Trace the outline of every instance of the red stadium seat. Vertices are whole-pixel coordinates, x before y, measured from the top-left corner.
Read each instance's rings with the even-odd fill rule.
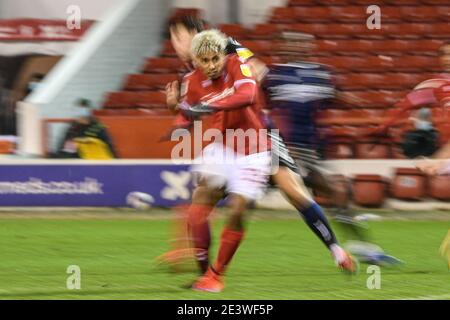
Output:
[[[411,89],[415,87],[415,86],[426,78],[424,75],[415,73],[387,73],[383,75],[383,79],[381,83],[377,84],[379,89],[392,90]]]
[[[317,112],[317,119],[330,119],[341,118],[345,116],[346,112],[345,110],[341,109],[323,109],[318,111]]]
[[[283,7],[275,7],[277,8],[273,8],[270,20],[269,22],[274,23],[293,23],[297,22],[297,17],[295,8]]]
[[[390,148],[390,143],[386,141],[380,141],[370,140],[364,141],[357,141],[355,144],[355,157],[358,159],[388,159],[391,157]]]
[[[448,4],[448,0],[420,0],[421,3],[428,5],[446,5]]]
[[[127,90],[153,90],[164,89],[167,84],[168,83],[173,81],[178,80],[178,74],[133,74],[128,76],[125,82],[124,89]]]
[[[366,12],[366,8],[362,6],[344,6],[342,7],[338,6],[330,7],[331,16],[333,20],[344,23],[365,23],[368,16]]]
[[[438,22],[440,23],[432,23],[428,25],[430,29],[429,33],[425,35],[425,37],[435,39],[447,39],[449,38],[450,30],[450,25],[447,21],[447,23]]]
[[[317,5],[317,1],[315,0],[289,0],[288,2],[288,6],[290,7],[301,6],[299,7],[308,6],[313,6]]]
[[[372,91],[365,90],[361,91],[354,91],[350,93],[358,99],[362,101],[358,107],[365,108],[377,108],[384,109],[390,107],[396,103],[399,99],[403,97],[405,93],[402,92],[398,93],[394,91]]]
[[[255,25],[253,29],[248,33],[248,38],[251,39],[272,39],[276,37],[279,32],[283,29],[282,27],[287,25],[285,25],[272,23],[273,24],[259,24]]]
[[[354,70],[360,70],[366,63],[366,59],[361,57],[347,56],[334,56],[330,57],[324,57],[323,62],[321,63],[327,64],[332,66],[337,70],[343,70],[349,72],[347,71]]]
[[[130,116],[134,117],[141,116],[169,116],[173,115],[170,110],[164,109],[158,109],[152,110],[148,109],[130,108],[129,109],[125,108],[117,108],[115,109],[100,109],[94,111],[94,115],[98,117],[112,116],[113,117],[122,116],[120,117],[126,116]]]
[[[302,22],[300,23],[309,22],[327,22],[331,19],[331,15],[330,10],[326,7],[314,6],[312,7],[278,7],[273,9],[271,18],[269,22],[276,23],[289,23]]]
[[[409,41],[409,50],[411,54],[418,54],[425,55],[438,56],[440,47],[445,43],[443,40],[431,39],[427,39],[429,40],[419,40]]]
[[[354,37],[365,31],[367,29],[365,25],[361,24],[351,24],[329,23],[325,24],[319,23],[298,23],[294,24],[287,25],[286,31],[291,31],[307,33],[314,35],[318,38],[329,39],[341,38],[345,39]]]
[[[353,4],[366,6],[366,7],[374,4],[374,1],[368,0],[351,0],[352,5]]]
[[[175,8],[171,14],[171,18],[187,16],[193,16],[201,18],[203,15],[203,10],[196,8]]]
[[[438,72],[441,69],[438,57],[420,56],[415,56],[409,55],[411,56],[406,56],[397,58],[393,60],[393,66],[397,71],[406,72],[415,72],[434,71]]]
[[[419,23],[402,23],[397,25],[395,32],[391,32],[390,34],[386,34],[391,38],[406,39],[419,39],[424,38],[429,36],[433,31],[431,25],[433,24]]]
[[[381,119],[383,118],[385,114],[385,110],[384,109],[380,109],[364,108],[363,109],[359,109],[360,113],[360,116],[374,122],[375,123],[379,123],[379,119]]]
[[[106,108],[127,108],[134,107],[136,102],[138,98],[138,94],[135,92],[120,91],[122,92],[112,92],[108,93],[105,102],[103,103],[103,107]]]
[[[334,139],[333,141],[329,141],[329,142],[325,148],[325,158],[328,159],[350,159],[354,158],[353,143],[352,139]]]
[[[444,22],[450,22],[450,9],[449,2],[447,2],[446,6],[437,6],[436,8],[438,15],[439,19]]]
[[[385,55],[402,56],[406,53],[410,53],[410,42],[405,40],[378,40],[376,41],[372,41],[373,43],[373,53],[378,54]]]
[[[378,74],[374,74],[362,73],[363,74],[355,73],[351,73],[353,74],[339,75],[336,76],[337,84],[338,88],[345,90],[362,90],[371,88],[375,89],[380,88],[384,80],[384,77]]]
[[[326,139],[345,138],[353,138],[355,135],[355,129],[354,127],[346,126],[327,126],[329,127],[324,127],[320,128],[320,132],[321,136],[328,138]]]
[[[149,92],[141,92],[139,93],[138,98],[136,102],[136,106],[142,108],[166,108],[166,97],[165,93],[157,91],[151,91]]]
[[[165,40],[163,43],[162,48],[161,55],[167,57],[175,57],[177,56],[175,50],[172,45],[170,40]]]
[[[264,54],[271,54],[274,47],[273,41],[263,40],[244,40],[239,42],[242,44],[242,45],[250,50],[255,53]]]
[[[281,63],[281,58],[277,56],[258,56],[258,59],[265,63],[267,65],[275,64],[277,63]]]
[[[386,4],[398,6],[405,6],[409,5],[413,6],[418,4],[418,0],[383,0]]]
[[[352,73],[354,74],[336,75],[337,85],[344,90],[361,90],[366,89],[397,90],[411,89],[416,85],[427,78],[426,75],[413,73],[409,74],[399,73],[384,73],[379,74],[375,73]]]
[[[447,175],[440,175],[432,176],[428,177],[428,195],[435,199],[446,201],[450,200],[450,175],[446,174]]]
[[[151,58],[147,59],[146,63],[143,69],[143,73],[164,73],[183,72],[185,71],[185,67],[183,63],[179,58],[158,57],[156,58]]]
[[[220,30],[227,35],[240,40],[241,39],[245,39],[249,33],[250,32],[246,28],[239,24],[222,24],[218,26],[219,31]]]
[[[366,58],[361,58],[366,62],[358,68],[353,69],[356,71],[365,72],[376,72],[380,73],[392,71],[394,67],[393,63],[394,59],[392,57],[379,55],[380,56],[370,56]]]
[[[396,23],[401,22],[403,17],[402,16],[401,7],[395,6],[380,6],[381,12],[382,29],[384,27],[383,24],[387,22],[390,23]]]
[[[450,139],[450,123],[444,123],[440,124],[437,124],[437,129],[439,132],[439,136],[440,144],[441,146],[447,143]]]
[[[356,38],[365,39],[384,39],[393,35],[395,35],[399,34],[399,24],[389,23],[383,23],[381,28],[379,29],[371,29],[367,28],[365,24],[356,24],[363,27],[364,28],[359,29],[358,28],[358,32],[355,35]]]
[[[352,189],[353,201],[358,205],[372,207],[380,207],[384,202],[386,194],[386,183],[383,177],[379,175],[356,175],[353,179],[352,185]]]
[[[400,8],[403,19],[407,21],[418,22],[431,22],[439,20],[440,17],[437,8],[432,6],[405,6]]]
[[[308,22],[329,22],[332,18],[332,13],[328,7],[320,6],[312,6],[314,7],[291,8],[287,9],[294,10],[296,17],[296,21],[301,23]]]
[[[318,37],[322,37],[328,35],[328,25],[315,23],[296,23],[288,26],[287,25],[287,30],[289,31],[306,33],[311,34]]]
[[[408,159],[404,154],[400,143],[404,140],[403,139],[397,143],[392,143],[391,146],[391,157],[394,159]]]
[[[318,4],[322,5],[331,6],[346,6],[351,5],[352,1],[353,0],[316,0],[315,2]],[[301,2],[303,0],[297,0],[297,2]]]
[[[393,179],[391,183],[391,195],[395,198],[405,200],[421,200],[426,194],[425,183],[426,185],[426,177],[418,169],[414,168],[398,168]]]
[[[325,52],[337,54],[354,55],[364,55],[373,52],[374,46],[374,41],[362,40],[338,40],[334,41],[326,40],[316,40],[316,52],[320,53],[321,52]]]

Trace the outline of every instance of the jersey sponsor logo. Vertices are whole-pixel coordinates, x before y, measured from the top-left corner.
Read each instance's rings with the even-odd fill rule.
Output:
[[[250,68],[247,64],[243,64],[239,66],[241,67],[240,68],[243,75],[247,77],[252,77],[252,73]]]
[[[246,60],[253,56],[254,55],[253,52],[246,48],[236,48],[236,52],[239,57]]]

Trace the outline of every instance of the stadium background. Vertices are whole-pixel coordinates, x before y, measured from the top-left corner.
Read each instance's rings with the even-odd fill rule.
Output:
[[[291,248],[278,263],[285,264],[296,254],[305,257],[312,255],[313,261],[296,262],[291,270],[306,268],[307,272],[300,272],[303,283],[314,269],[324,276],[317,292],[290,289],[272,297],[269,290],[256,298],[394,298],[428,296],[448,297],[448,287],[444,287],[445,267],[435,252],[448,227],[450,191],[449,176],[428,177],[415,170],[415,161],[407,159],[398,151],[402,133],[410,129],[407,113],[386,139],[360,139],[363,133],[381,123],[395,111],[394,104],[418,84],[443,71],[438,61],[440,45],[450,40],[450,6],[446,1],[432,0],[373,1],[355,0],[322,1],[318,0],[262,1],[157,1],[143,0],[121,1],[21,1],[0,0],[1,157],[0,205],[2,209],[2,245],[10,264],[4,266],[5,276],[18,269],[3,288],[6,297],[61,298],[79,296],[49,287],[42,289],[43,278],[29,275],[56,271],[62,264],[52,257],[52,250],[67,250],[51,246],[69,234],[80,237],[80,249],[75,250],[96,274],[108,258],[91,261],[95,249],[104,250],[109,239],[131,254],[139,267],[132,267],[130,292],[137,294],[127,295],[126,275],[114,278],[119,289],[110,296],[102,294],[102,279],[89,284],[94,298],[182,298],[187,296],[171,287],[171,278],[164,273],[153,270],[152,257],[164,251],[168,235],[167,209],[186,202],[190,197],[190,178],[187,165],[174,165],[170,160],[170,151],[174,143],[159,141],[174,118],[166,109],[163,89],[167,82],[180,78],[184,70],[163,30],[169,17],[188,13],[202,16],[250,49],[262,60],[269,64],[279,61],[273,53],[275,34],[281,30],[305,32],[315,35],[316,50],[310,60],[332,65],[339,88],[362,98],[359,106],[333,105],[320,114],[319,123],[333,142],[326,163],[335,173],[346,176],[352,184],[354,205],[363,213],[376,213],[388,221],[374,222],[374,233],[400,257],[410,256],[408,273],[420,279],[410,294],[405,286],[379,296],[355,285],[349,292],[337,290],[344,281],[320,264],[320,249],[300,222],[297,231],[289,232],[289,205],[277,191],[272,191],[257,205],[254,242],[240,256],[248,255],[247,263],[236,267],[248,271],[259,261],[251,255],[267,244],[256,240],[274,223],[277,236],[290,238]],[[69,121],[80,115],[75,102],[80,98],[90,99],[96,107],[95,115],[110,131],[120,159],[108,161],[73,160],[57,160],[47,157],[55,148]],[[430,106],[443,145],[450,137],[448,105]],[[145,192],[154,198],[153,208],[138,212],[128,208],[127,197],[133,191]],[[381,30],[367,29],[367,7],[374,4],[381,7]],[[415,257],[410,241],[416,237],[417,231],[427,234]],[[21,262],[20,252],[32,253],[37,245],[46,252],[40,259],[31,254]],[[80,12],[82,29],[68,30],[66,26]],[[29,85],[36,74],[45,76],[37,88],[29,94]],[[133,241],[126,234],[127,227],[138,238],[136,251],[132,251]],[[405,274],[388,271],[393,283],[397,283]],[[135,279],[139,273],[147,279],[151,290]],[[60,287],[65,273],[49,281]],[[300,242],[314,243],[303,251],[294,244]],[[158,295],[158,280],[170,293]],[[247,288],[241,296],[230,293],[229,297],[243,298],[253,292]],[[27,239],[41,239],[35,243],[21,242],[20,236],[25,234]],[[268,248],[267,261],[278,253],[276,245],[272,251]],[[98,244],[89,249],[94,233],[98,236]],[[113,265],[110,274],[115,274],[124,264]],[[25,266],[33,256],[36,261],[29,270]],[[297,272],[287,270],[286,283]],[[117,252],[118,262],[129,259]],[[30,281],[26,284],[19,281],[21,274]],[[17,253],[8,249],[8,243],[18,248]],[[438,290],[426,292],[435,283]],[[318,197],[319,202],[326,205],[328,200]],[[295,239],[297,232],[306,239]],[[327,287],[327,276],[333,284]],[[402,219],[413,220],[401,224]],[[423,271],[427,277],[418,276]]]

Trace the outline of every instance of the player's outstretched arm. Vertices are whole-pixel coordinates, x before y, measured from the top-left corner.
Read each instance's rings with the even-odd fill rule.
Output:
[[[213,109],[220,110],[228,110],[246,107],[253,103],[256,95],[257,89],[256,81],[252,79],[243,79],[235,82],[235,87],[236,89],[234,93],[222,99],[213,102],[209,104]]]

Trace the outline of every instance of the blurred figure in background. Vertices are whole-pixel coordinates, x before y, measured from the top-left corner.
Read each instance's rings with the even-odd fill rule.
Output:
[[[398,259],[385,254],[381,248],[369,242],[366,228],[353,218],[354,214],[350,207],[350,189],[346,181],[338,181],[332,170],[323,166],[320,151],[328,141],[321,140],[315,121],[317,111],[322,108],[326,108],[333,100],[353,104],[354,100],[350,94],[340,92],[334,85],[331,72],[327,66],[307,61],[314,47],[313,43],[314,37],[308,34],[290,32],[286,32],[281,35],[276,54],[283,59],[285,63],[273,65],[266,77],[263,86],[267,92],[270,109],[286,120],[283,124],[281,132],[290,152],[299,166],[306,185],[312,189],[328,196],[333,201],[335,221],[347,231],[351,240],[357,240],[348,250],[362,262],[380,265],[388,265],[400,263]]]
[[[422,108],[417,111],[413,117],[409,118],[414,124],[415,129],[407,132],[402,145],[403,153],[409,158],[416,158],[420,156],[430,156],[438,150],[439,146],[439,138],[437,130],[434,128],[431,117],[431,110],[427,108]]]
[[[59,145],[56,153],[53,157],[60,158],[77,158],[93,160],[108,159],[112,159],[117,157],[112,141],[105,126],[92,116],[92,107],[90,101],[85,99],[81,99],[77,102],[82,115],[71,123],[64,137]]]
[[[440,49],[440,62],[444,72],[436,76],[419,84],[408,94],[401,100],[394,105],[396,111],[382,124],[369,133],[369,135],[380,136],[387,136],[389,128],[395,125],[403,119],[407,113],[414,109],[426,106],[439,105],[445,105],[445,103],[450,97],[450,43],[445,43]]]

